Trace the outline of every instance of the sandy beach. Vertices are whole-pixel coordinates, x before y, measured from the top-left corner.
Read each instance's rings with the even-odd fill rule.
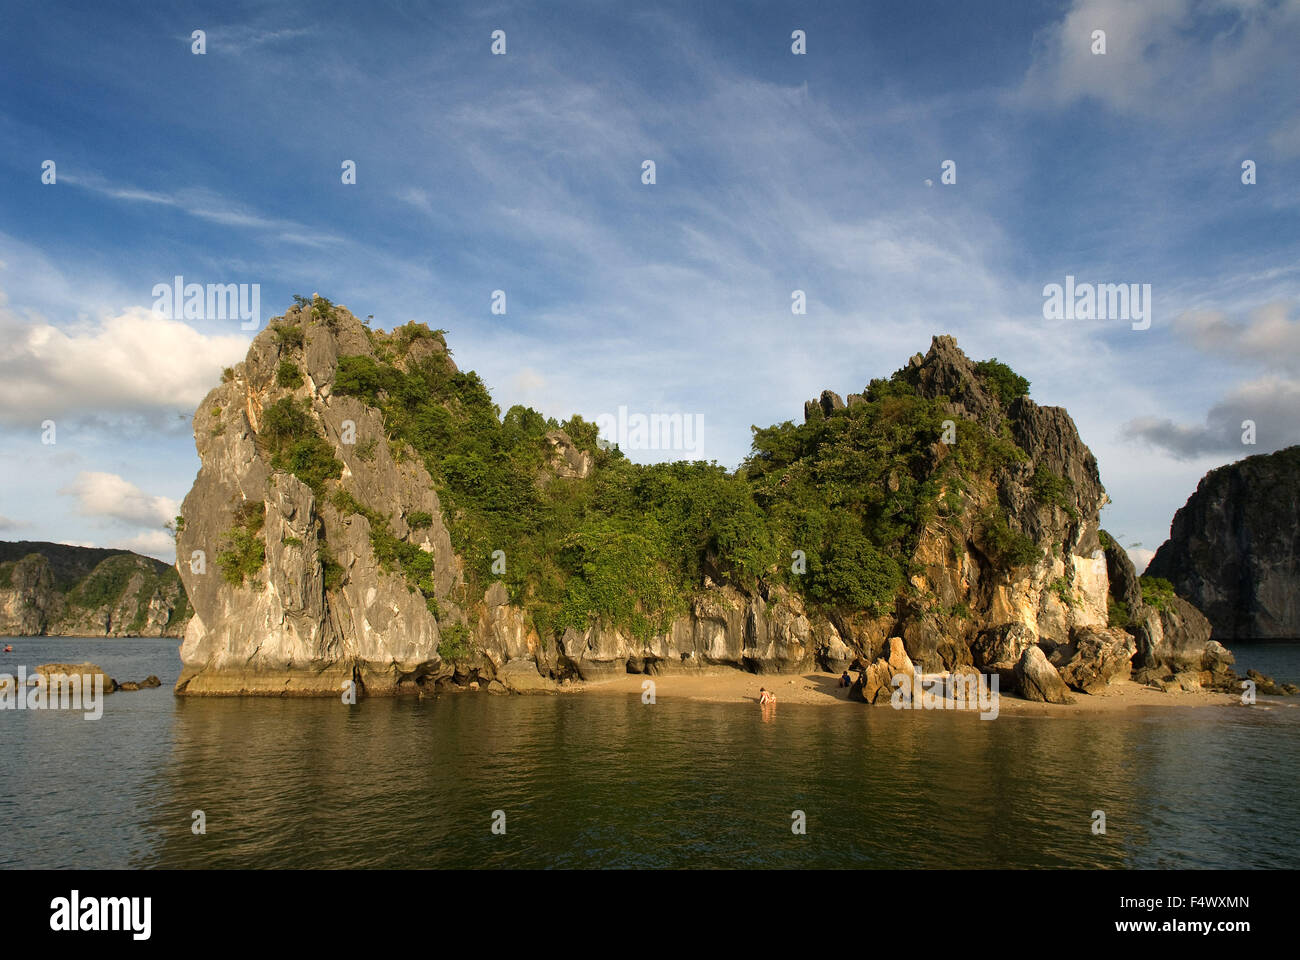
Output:
[[[656,699],[680,698],[711,702],[757,704],[760,688],[765,687],[776,694],[778,703],[827,706],[846,705],[862,710],[866,705],[849,699],[849,689],[838,686],[838,674],[815,672],[798,675],[758,675],[723,667],[715,671],[692,674],[647,676],[638,674],[629,674],[603,681],[566,684],[560,689],[566,693],[606,694],[625,695],[642,693],[645,680],[654,679]],[[1081,713],[1113,713],[1144,708],[1241,706],[1240,698],[1230,694],[1210,692],[1166,692],[1127,680],[1116,680],[1098,695],[1075,693],[1076,704],[1054,704],[1026,701],[1010,693],[999,696],[999,709],[1002,713],[1018,715],[1065,716]]]

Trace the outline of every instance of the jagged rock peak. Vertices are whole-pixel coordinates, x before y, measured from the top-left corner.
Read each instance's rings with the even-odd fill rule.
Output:
[[[893,375],[911,385],[921,396],[932,398],[948,397],[955,415],[980,422],[987,426],[995,426],[1008,405],[1019,395],[1010,377],[1004,375],[998,383],[990,382],[1002,367],[994,361],[985,362],[986,373],[963,353],[952,335],[934,335],[928,353],[912,355],[906,366]],[[834,391],[824,390],[819,398],[806,402],[804,408],[805,422],[818,416],[828,417],[837,411],[853,407],[866,401],[864,394],[857,393],[849,394],[847,404]]]

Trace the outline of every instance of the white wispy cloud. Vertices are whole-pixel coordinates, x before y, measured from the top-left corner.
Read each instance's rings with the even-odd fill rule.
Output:
[[[309,227],[297,221],[266,216],[240,203],[206,188],[185,188],[169,192],[140,189],[133,186],[113,182],[93,172],[77,173],[60,172],[58,182],[69,184],[118,201],[147,204],[169,208],[218,225],[252,230],[274,232],[282,241],[312,246],[341,242],[341,239],[318,227]]]

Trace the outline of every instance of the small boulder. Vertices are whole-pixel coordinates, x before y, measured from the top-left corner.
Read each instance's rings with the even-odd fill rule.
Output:
[[[1130,676],[1132,658],[1137,648],[1132,636],[1122,629],[1095,630],[1085,629],[1077,632],[1073,640],[1074,654],[1059,671],[1061,677],[1070,688],[1091,694],[1097,693],[1116,678],[1122,679]]]
[[[515,659],[507,662],[498,672],[497,678],[506,688],[522,693],[531,693],[552,692],[556,686],[550,678],[541,675],[535,662],[527,659]]]
[[[1012,689],[1015,682],[1015,669],[1026,650],[1037,642],[1037,637],[1033,629],[1023,623],[1015,622],[997,626],[984,631],[973,643],[971,650],[977,667],[985,672],[998,674],[1001,686],[1006,689]]]
[[[1286,689],[1286,685],[1280,685],[1271,677],[1253,669],[1248,669],[1245,676],[1255,683],[1256,692],[1268,695],[1288,695],[1291,691]]]
[[[78,675],[83,677],[91,677],[92,684],[95,676],[103,676],[103,693],[112,693],[117,689],[117,683],[98,666],[92,663],[85,662],[80,664],[52,663],[38,665],[33,673],[45,675],[48,684],[50,676],[65,675]]]
[[[896,673],[885,659],[879,659],[862,670],[850,691],[850,698],[871,704],[889,702],[893,693],[892,678]]]
[[[1068,688],[1058,672],[1038,646],[1034,645],[1026,649],[1017,664],[1015,670],[1017,686],[1022,697],[1032,701],[1066,704],[1074,703],[1075,699],[1070,694]]]

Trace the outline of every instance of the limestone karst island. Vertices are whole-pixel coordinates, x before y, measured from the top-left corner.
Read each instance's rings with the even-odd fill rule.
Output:
[[[368,696],[466,690],[531,693],[584,689],[615,678],[701,675],[727,691],[727,675],[776,676],[851,672],[850,699],[889,703],[900,675],[962,677],[1026,700],[1069,704],[1129,679],[1161,691],[1241,691],[1232,653],[1214,637],[1206,617],[1165,579],[1138,576],[1124,551],[1098,524],[1106,498],[1095,459],[1065,409],[1036,405],[1025,380],[996,358],[974,363],[951,337],[939,336],[895,371],[843,397],[827,389],[805,405],[801,420],[754,430],[751,454],[735,473],[705,462],[635,465],[578,415],[560,424],[520,405],[500,413],[478,376],[458,370],[442,331],[414,323],[381,333],[322,297],[302,298],[257,335],[244,361],[227,370],[193,415],[201,469],[176,521],[177,566],[192,613],[185,628],[178,695]],[[1293,601],[1274,613],[1297,634]],[[1269,575],[1296,584],[1295,564]],[[1173,540],[1159,557],[1179,555]]]

